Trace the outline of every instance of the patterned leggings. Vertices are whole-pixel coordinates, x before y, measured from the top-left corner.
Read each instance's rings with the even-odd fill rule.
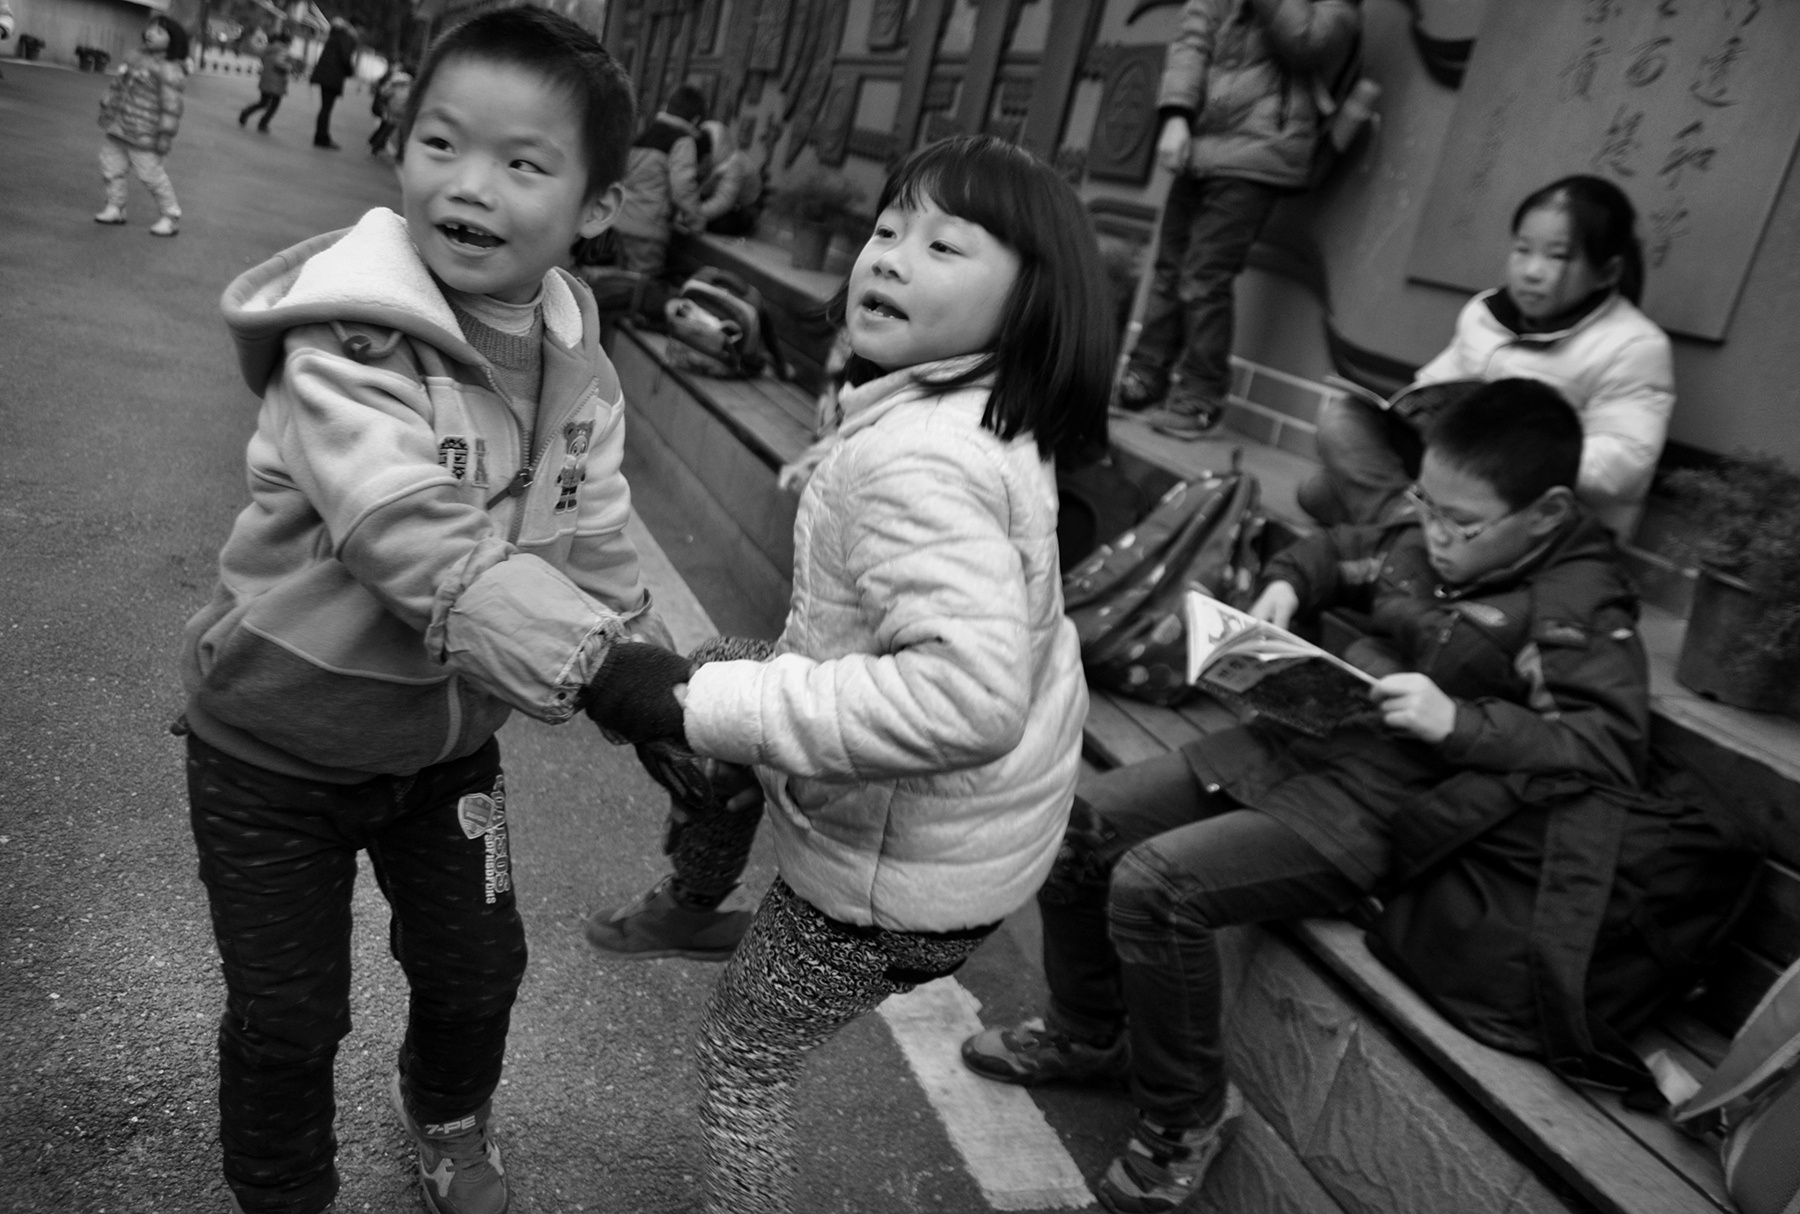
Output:
[[[696,1050],[703,1091],[700,1113],[707,1154],[707,1214],[790,1214],[797,1166],[792,1117],[792,1093],[807,1054],[892,994],[955,971],[993,929],[993,925],[956,933],[910,933],[852,926],[826,917],[778,878],[768,891],[745,938],[710,995]]]

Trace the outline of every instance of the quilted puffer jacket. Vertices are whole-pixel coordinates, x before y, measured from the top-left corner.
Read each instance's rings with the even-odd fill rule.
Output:
[[[631,504],[622,474],[624,399],[600,341],[590,292],[560,269],[543,280],[543,384],[535,413],[522,420],[499,390],[490,363],[468,343],[397,213],[377,207],[350,229],[313,238],[246,272],[227,289],[223,302],[247,383],[263,400],[247,455],[251,500],[222,548],[215,597],[188,622],[182,658],[189,725],[204,740],[251,763],[308,778],[349,782],[378,774],[405,774],[473,752],[516,710],[551,723],[568,720],[613,642],[633,632],[668,641],[650,619],[635,548],[625,534]]]
[[[183,112],[186,72],[182,65],[140,48],[130,53],[115,71],[101,102],[99,124],[103,132],[131,146],[164,155],[169,151]]]
[[[1004,443],[980,424],[989,393],[979,386],[933,396],[915,381],[940,366],[929,364],[844,390],[846,421],[803,492],[795,527],[794,593],[789,616],[772,661],[710,663],[695,671],[685,704],[685,731],[696,751],[759,767],[782,876],[799,895],[833,919],[897,930],[950,931],[995,923],[1034,895],[1057,853],[1075,789],[1087,698],[1074,627],[1063,614],[1056,542],[1057,498],[1053,473],[1028,434]]]
[[[614,229],[622,235],[667,243],[677,224],[692,230],[700,227],[697,129],[690,123],[665,111],[660,113],[631,146],[622,183],[623,198]]]
[[[1356,44],[1361,22],[1360,6],[1350,0],[1186,0],[1177,37],[1168,50],[1158,104],[1163,119],[1174,113],[1188,118],[1192,135],[1185,169],[1191,175],[1239,177],[1283,188],[1303,188],[1309,177],[1318,130],[1317,79],[1335,74]]]
[[[1478,294],[1461,310],[1451,344],[1417,372],[1416,385],[1463,379],[1529,378],[1549,383],[1563,394],[1581,418],[1584,438],[1577,492],[1616,533],[1627,540],[1634,530],[1664,443],[1675,399],[1671,343],[1664,332],[1627,299],[1615,293],[1566,328],[1554,332],[1523,333],[1516,307],[1502,288]]]

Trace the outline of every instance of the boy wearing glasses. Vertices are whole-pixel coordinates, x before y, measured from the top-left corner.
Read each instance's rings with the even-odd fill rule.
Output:
[[[1176,1209],[1195,1193],[1242,1108],[1223,1066],[1218,927],[1337,913],[1383,886],[1393,867],[1389,827],[1397,812],[1454,777],[1465,781],[1525,774],[1633,788],[1645,777],[1648,729],[1647,668],[1636,627],[1637,599],[1610,532],[1573,495],[1583,446],[1580,419],[1553,387],[1510,378],[1485,384],[1435,417],[1408,510],[1388,525],[1336,528],[1298,543],[1272,560],[1253,613],[1281,625],[1334,606],[1366,612],[1369,634],[1344,656],[1378,677],[1368,721],[1318,739],[1258,720],[1091,781],[1078,799],[1058,864],[1040,893],[1050,1000],[1044,1019],[975,1034],[962,1046],[965,1063],[986,1077],[1021,1084],[1129,1079],[1140,1122],[1097,1188],[1105,1208],[1142,1214]]]

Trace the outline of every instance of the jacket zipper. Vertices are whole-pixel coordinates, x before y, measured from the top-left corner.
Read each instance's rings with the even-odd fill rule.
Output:
[[[527,456],[526,462],[500,491],[487,500],[484,508],[491,509],[507,497],[523,497],[535,482],[538,468],[549,445],[547,440],[539,447],[537,441],[540,437],[554,432],[555,426],[538,426],[528,430],[509,407],[508,411],[521,433],[522,447]],[[508,529],[508,544],[516,544],[521,534],[526,504],[521,500]],[[572,406],[554,420],[558,421],[579,411],[590,396],[596,395],[596,385],[591,380],[588,388],[576,397]],[[507,398],[490,370],[483,368],[491,384],[504,402]]]

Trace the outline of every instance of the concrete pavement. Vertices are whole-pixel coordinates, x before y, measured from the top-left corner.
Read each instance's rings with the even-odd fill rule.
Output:
[[[208,595],[217,547],[246,497],[241,456],[256,413],[217,315],[217,295],[234,274],[290,244],[398,200],[391,169],[362,150],[372,120],[354,95],[338,105],[336,153],[309,147],[316,94],[296,87],[267,137],[237,127],[234,110],[254,98],[254,78],[202,74],[189,83],[187,116],[167,164],[186,213],[179,238],[150,238],[153,207],[134,181],[128,227],[100,227],[95,115],[102,77],[6,62],[0,85],[0,686],[0,1120],[0,1211],[223,1211],[213,1097],[213,1034],[223,995],[187,826],[180,744],[165,731],[181,707],[174,652],[182,622]],[[604,964],[582,941],[580,919],[597,905],[631,896],[665,870],[658,848],[662,798],[628,753],[605,746],[583,722],[556,731],[517,719],[504,731],[518,890],[533,951],[496,1112],[518,1211],[683,1211],[692,1203],[698,1146],[687,1045],[715,970],[695,962]],[[802,1090],[805,1212],[987,1209],[881,1020],[866,1019],[815,1058]],[[341,1211],[420,1209],[408,1145],[381,1096],[401,1028],[404,982],[385,950],[386,910],[371,880],[358,883],[354,1030],[338,1060]],[[1028,918],[984,948],[961,977],[995,1019],[1024,1014],[1038,998]],[[1039,1101],[1090,1176],[1122,1137],[1130,1114],[1116,1094],[1068,1092]],[[750,885],[759,891],[771,873],[761,852]]]

